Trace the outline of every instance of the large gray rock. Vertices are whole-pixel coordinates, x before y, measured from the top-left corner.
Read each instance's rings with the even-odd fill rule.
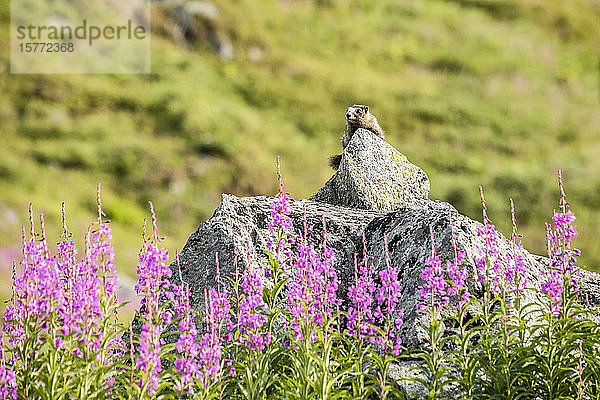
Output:
[[[408,161],[406,157],[386,142],[368,130],[358,129],[343,152],[343,156],[338,170],[326,184],[309,199],[338,205],[369,210],[391,211],[401,207],[409,206],[417,199],[427,199],[430,188],[428,177],[423,170]]]

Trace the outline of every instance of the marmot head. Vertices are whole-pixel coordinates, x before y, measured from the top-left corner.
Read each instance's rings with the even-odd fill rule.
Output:
[[[354,105],[350,107],[349,107],[346,113],[346,120],[350,122],[355,122],[359,121],[369,114],[369,107],[364,105]]]

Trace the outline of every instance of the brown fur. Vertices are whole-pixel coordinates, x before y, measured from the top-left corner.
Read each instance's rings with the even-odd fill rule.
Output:
[[[368,106],[362,105],[354,105],[349,107],[346,113],[346,130],[341,140],[342,150],[349,144],[355,131],[360,128],[367,129],[383,139],[384,137],[384,133],[377,120],[369,111]],[[342,158],[341,154],[330,156],[329,165],[336,170],[338,169]]]

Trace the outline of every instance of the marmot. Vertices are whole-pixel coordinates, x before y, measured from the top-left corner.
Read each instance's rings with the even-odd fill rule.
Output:
[[[372,132],[384,140],[384,133],[382,129],[379,125],[376,117],[369,112],[369,107],[364,105],[354,105],[349,107],[346,113],[346,130],[341,140],[342,150],[349,144],[355,131],[359,128],[363,128]],[[329,165],[333,168],[337,170],[341,162],[342,154],[330,156]]]

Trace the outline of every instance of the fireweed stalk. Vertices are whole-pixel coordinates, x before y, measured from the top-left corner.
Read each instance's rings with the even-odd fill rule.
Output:
[[[483,189],[479,186],[480,197],[482,206],[483,226],[478,226],[477,234],[483,241],[483,245],[476,246],[480,254],[474,258],[478,271],[478,282],[482,283],[484,287],[483,299],[481,299],[483,312],[481,318],[483,325],[479,337],[482,344],[481,348],[485,361],[483,368],[489,377],[493,375],[493,378],[484,381],[484,386],[491,390],[500,390],[505,392],[507,398],[511,399],[514,395],[511,382],[513,369],[512,340],[512,326],[514,317],[512,313],[512,300],[508,299],[507,295],[515,291],[518,297],[521,290],[515,279],[520,272],[519,266],[520,260],[514,257],[515,251],[514,246],[505,254],[500,253],[497,233],[487,214],[487,209]],[[495,362],[495,366],[492,370],[488,366]],[[516,236],[516,226],[513,226],[513,232]],[[514,204],[511,209],[514,214]],[[493,385],[496,389],[490,389]]]
[[[363,240],[363,262],[358,269],[356,252],[354,255],[354,282],[348,287],[348,297],[352,303],[349,307],[347,313],[347,323],[349,334],[361,342],[366,339],[374,343],[377,330],[374,324],[373,308],[374,294],[376,289],[374,279],[372,278],[375,268],[373,264],[368,262],[366,255],[366,248],[363,228],[362,232]]]
[[[292,226],[292,221],[289,216],[290,210],[290,197],[289,193],[284,192],[284,185],[281,172],[279,156],[277,156],[277,174],[279,186],[279,191],[272,203],[270,208],[271,212],[271,218],[269,221],[269,228],[270,234],[267,238],[267,254],[270,260],[269,265],[264,271],[265,277],[273,279],[273,283],[280,281],[280,276],[286,268],[286,264],[290,261],[292,254],[291,247],[294,243],[293,238],[288,234]]]
[[[141,398],[146,392],[150,396],[154,395],[159,385],[159,374],[162,370],[160,357],[161,347],[164,343],[161,334],[166,325],[171,323],[172,318],[170,312],[160,306],[161,294],[170,289],[171,286],[168,279],[171,275],[171,270],[165,263],[168,259],[168,254],[166,249],[159,247],[160,240],[156,221],[156,217],[152,203],[150,203],[153,227],[153,237],[147,241],[139,255],[139,261],[137,265],[138,282],[135,288],[136,292],[143,295],[142,303],[146,310],[142,325],[139,341],[138,355],[135,360],[137,369],[141,372],[142,378],[136,383],[141,389]]]
[[[223,368],[223,364],[230,366],[233,360],[223,358],[223,346],[225,341],[231,341],[234,336],[230,333],[235,326],[231,319],[231,313],[227,290],[221,283],[218,253],[215,254],[216,275],[216,285],[205,294],[205,325],[208,331],[201,337],[199,349],[199,353],[200,361],[198,365],[200,370],[200,380],[203,396],[206,397],[211,393],[211,385],[219,382],[222,378],[221,373]],[[222,398],[222,385],[219,384],[219,398]],[[235,373],[230,367],[229,372],[230,376]]]
[[[176,370],[180,373],[180,380],[175,382],[175,388],[181,395],[185,392],[192,393],[192,384],[195,378],[199,376],[198,362],[196,358],[199,352],[199,345],[197,342],[197,329],[194,321],[195,313],[191,307],[189,301],[190,294],[188,285],[183,281],[179,261],[179,253],[177,252],[176,257],[180,281],[180,285],[173,285],[174,301],[173,308],[174,310],[173,319],[179,319],[178,327],[180,332],[179,340],[175,343],[175,347],[180,356],[175,359],[174,365]]]
[[[241,297],[239,302],[238,328],[240,333],[239,340],[245,347],[251,351],[262,351],[271,341],[271,332],[263,330],[263,325],[266,323],[268,318],[265,312],[266,305],[263,301],[262,293],[263,291],[263,285],[260,277],[257,271],[253,270],[249,263],[242,275],[241,284]]]
[[[348,333],[352,339],[351,343],[356,347],[351,352],[356,355],[354,368],[357,372],[357,376],[353,386],[353,394],[365,393],[365,375],[363,371],[365,349],[369,343],[373,343],[376,339],[377,328],[375,324],[372,308],[374,300],[375,283],[371,276],[374,272],[374,265],[368,263],[366,255],[360,269],[360,276],[358,275],[357,256],[354,252],[354,275],[355,279],[348,289],[348,297],[352,302],[347,311],[347,325]]]
[[[374,341],[381,349],[383,353],[382,358],[377,355],[372,355],[371,358],[377,367],[376,378],[377,385],[375,391],[379,399],[384,400],[392,388],[387,379],[390,363],[395,360],[395,356],[399,356],[402,343],[402,339],[398,336],[398,332],[403,323],[404,311],[398,307],[402,289],[398,274],[397,268],[392,266],[391,263],[386,233],[384,233],[384,269],[379,271],[380,285],[375,295],[376,302],[377,302],[374,316],[382,327],[376,336]]]
[[[449,301],[447,290],[447,283],[444,278],[440,260],[435,250],[435,245],[432,225],[429,226],[431,241],[431,255],[425,261],[426,266],[422,272],[423,285],[419,287],[420,295],[420,301],[417,308],[429,310],[429,317],[428,337],[431,348],[429,352],[421,351],[416,351],[416,357],[425,362],[421,369],[429,379],[416,379],[427,388],[429,394],[427,398],[432,400],[438,397],[441,393],[445,384],[444,374],[449,368],[442,366],[443,357],[442,354],[442,348],[445,341],[442,336],[444,330],[436,314],[444,306],[448,305]]]
[[[465,281],[469,278],[467,266],[460,267],[465,257],[465,251],[458,251],[451,212],[449,209],[448,216],[452,242],[453,256],[453,260],[448,260],[446,266],[449,288],[447,293],[451,296],[456,296],[456,311],[450,315],[449,319],[455,320],[458,325],[458,332],[454,335],[450,336],[449,340],[453,340],[456,346],[449,352],[448,360],[456,365],[457,372],[455,376],[451,376],[449,380],[458,383],[468,399],[473,395],[474,379],[476,360],[470,349],[470,342],[473,335],[473,330],[469,331],[469,326],[472,327],[473,319],[469,321],[465,321],[467,310],[467,306],[473,301]]]
[[[537,372],[541,378],[536,388],[546,398],[557,398],[567,393],[573,398],[578,391],[582,380],[591,380],[584,385],[587,391],[588,386],[597,386],[599,380],[597,359],[598,355],[598,324],[591,330],[587,314],[582,310],[577,298],[579,287],[577,279],[578,270],[575,266],[575,260],[580,254],[579,250],[572,247],[572,240],[579,235],[573,222],[576,218],[569,208],[563,186],[561,170],[557,177],[560,191],[559,212],[553,211],[552,225],[546,224],[547,232],[548,263],[544,272],[545,281],[542,285],[542,291],[547,297],[547,302],[541,306],[545,322],[539,330],[534,332],[534,340],[539,344],[535,349],[533,356],[536,361]],[[571,371],[569,381],[560,378],[565,374],[560,371]],[[587,398],[597,398],[599,392],[595,389],[589,392],[593,397]],[[585,354],[585,360],[580,360],[579,354]],[[590,374],[590,369],[595,372]],[[540,362],[547,359],[545,363]]]
[[[555,316],[565,312],[565,304],[562,297],[569,297],[572,291],[577,291],[579,287],[577,279],[577,271],[575,268],[575,262],[580,253],[578,249],[572,248],[571,241],[579,235],[573,223],[576,219],[569,207],[564,190],[561,171],[559,169],[558,174],[559,186],[561,195],[559,204],[560,210],[559,212],[554,211],[552,219],[553,225],[546,224],[546,231],[548,255],[550,260],[547,270],[543,272],[546,278],[546,282],[542,286],[542,291],[548,294],[550,298],[552,310]]]
[[[391,261],[389,256],[389,252],[387,240],[387,236],[384,232],[385,269],[379,271],[379,276],[381,284],[375,296],[377,303],[377,307],[374,316],[384,325],[384,334],[377,338],[376,342],[383,348],[385,355],[389,351],[394,355],[399,355],[400,349],[402,342],[401,338],[397,336],[396,332],[402,326],[403,322],[404,311],[399,309],[398,305],[401,294],[401,283],[398,278],[398,272],[397,268],[391,266]]]
[[[233,337],[233,342],[228,350],[235,365],[229,367],[228,376],[233,377],[232,382],[233,390],[241,394],[247,399],[263,399],[266,392],[274,383],[274,378],[271,374],[269,366],[275,367],[271,357],[272,349],[278,345],[272,342],[271,329],[268,323],[272,310],[263,299],[263,293],[269,292],[264,287],[258,271],[253,265],[250,252],[250,241],[248,240],[246,265],[241,275],[238,273],[237,260],[235,265],[236,273],[233,291],[236,295],[235,324],[235,331]],[[237,259],[237,250],[234,239],[234,249]]]

